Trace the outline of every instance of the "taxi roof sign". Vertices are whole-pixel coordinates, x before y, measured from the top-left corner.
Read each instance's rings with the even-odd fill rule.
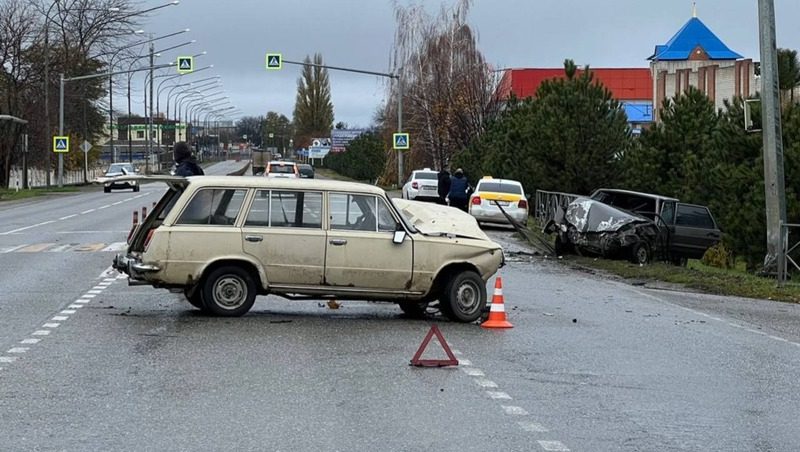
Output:
[[[266,69],[271,70],[280,70],[282,67],[282,54],[278,53],[266,53]]]
[[[60,153],[64,153],[69,152],[69,136],[53,136],[53,152]]]
[[[177,59],[177,72],[180,74],[184,74],[193,72],[193,56],[178,56]]]
[[[410,149],[410,139],[408,133],[393,133],[393,148],[399,150],[406,150]]]

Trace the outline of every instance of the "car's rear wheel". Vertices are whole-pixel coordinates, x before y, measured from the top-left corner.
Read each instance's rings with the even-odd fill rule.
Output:
[[[104,191],[105,193],[109,193],[111,192],[111,188],[109,187],[104,187]]]
[[[139,186],[137,185],[133,187],[133,192],[139,192],[140,190]]]
[[[476,272],[470,270],[466,270],[452,275],[445,288],[441,299],[440,308],[445,316],[454,321],[466,323],[472,322],[478,319],[481,315],[487,300],[485,283]]]
[[[218,316],[233,317],[242,316],[250,310],[254,303],[256,295],[256,285],[250,273],[238,266],[222,266],[211,271],[204,279],[202,287],[202,295],[203,303],[208,312]]]
[[[405,315],[411,318],[419,319],[426,318],[428,312],[429,302],[399,302],[398,305]]]
[[[183,292],[186,299],[190,304],[201,311],[205,311],[205,307],[202,300],[202,292],[201,288],[194,288],[186,287]]]
[[[631,261],[636,264],[640,264],[641,265],[649,263],[651,259],[651,253],[650,248],[646,242],[640,242],[633,246],[631,253]]]

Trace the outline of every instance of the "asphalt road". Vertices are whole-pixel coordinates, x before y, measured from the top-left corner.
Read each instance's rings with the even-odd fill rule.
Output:
[[[645,289],[610,280],[527,254],[507,230],[489,231],[509,252],[509,264],[500,271],[511,330],[493,330],[448,322],[437,316],[425,321],[404,318],[396,305],[345,301],[338,310],[316,301],[288,301],[274,297],[259,297],[252,311],[240,319],[203,317],[178,295],[146,287],[130,287],[107,269],[129,230],[132,210],[151,205],[164,190],[156,184],[143,186],[141,193],[92,191],[0,206],[0,449],[13,451],[200,450],[605,451],[793,451],[800,443],[799,404],[800,310],[796,305]],[[455,369],[418,369],[407,365],[432,323],[438,324],[462,363]],[[210,168],[208,174],[226,174],[242,163],[230,162]],[[425,357],[443,356],[434,346]]]

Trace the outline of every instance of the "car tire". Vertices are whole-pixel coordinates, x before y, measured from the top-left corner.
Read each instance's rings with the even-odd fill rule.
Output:
[[[670,260],[672,264],[672,265],[677,266],[686,267],[688,263],[688,258],[681,256],[672,256]]]
[[[208,312],[216,316],[233,317],[242,316],[250,310],[254,303],[256,295],[256,285],[250,273],[238,266],[222,266],[211,271],[204,279],[202,285],[202,293],[203,305]]]
[[[138,185],[133,187],[133,192],[139,192],[140,190],[139,186]]]
[[[202,300],[202,291],[200,287],[190,288],[188,287],[184,289],[183,293],[187,301],[194,307],[200,310],[205,312],[206,310]]]
[[[440,308],[443,314],[451,320],[464,323],[469,323],[479,319],[486,304],[487,300],[485,283],[477,273],[471,270],[467,270],[453,274],[444,289],[440,303]]]
[[[639,242],[633,246],[631,250],[631,254],[630,258],[632,263],[642,265],[650,263],[652,257],[649,245],[644,242]]]
[[[563,241],[561,237],[557,235],[555,240],[554,249],[556,256],[561,256],[572,253],[573,249],[572,245]]]
[[[111,192],[111,188],[109,187],[104,187],[104,191],[105,193],[109,193]]]
[[[417,319],[422,319],[427,318],[427,313],[429,302],[399,302],[398,305],[405,315],[410,318]]]

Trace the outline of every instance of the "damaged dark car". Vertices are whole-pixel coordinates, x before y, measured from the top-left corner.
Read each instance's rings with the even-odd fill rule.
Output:
[[[590,198],[580,197],[570,203],[565,212],[561,209],[544,228],[547,233],[556,233],[555,250],[558,255],[572,252],[616,259],[628,259],[635,263],[644,264],[650,262],[655,255],[661,255],[666,243],[666,233],[651,220],[611,206]]]

